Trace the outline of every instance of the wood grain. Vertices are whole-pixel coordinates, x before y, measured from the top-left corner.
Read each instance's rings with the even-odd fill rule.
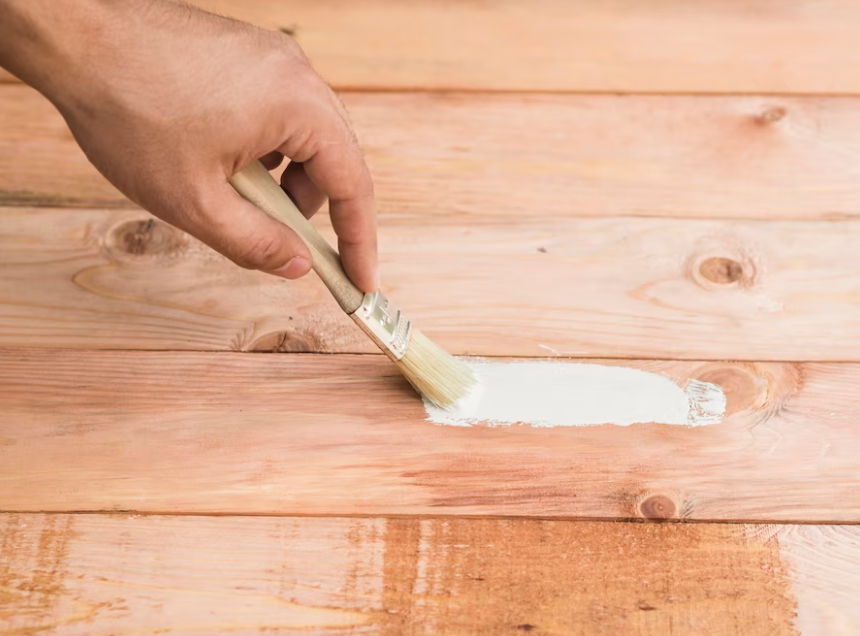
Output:
[[[381,215],[404,214],[498,217],[643,216],[788,219],[825,219],[858,216],[860,207],[860,100],[743,97],[559,96],[347,93],[343,95],[374,176]],[[55,109],[36,92],[21,86],[0,86],[0,205],[127,207],[131,205],[88,164]]]
[[[654,424],[543,429],[436,426],[424,420],[423,404],[383,356],[330,356],[8,350],[0,358],[0,511],[129,511],[219,513],[508,515],[550,517],[819,522],[860,522],[860,503],[855,495],[860,472],[856,390],[860,366],[849,364],[630,362],[633,367],[664,374],[682,384],[692,378],[719,384],[728,396],[727,417],[722,424],[695,428]]]
[[[779,530],[779,542],[785,565],[793,571],[793,590],[800,600],[795,625],[802,636],[827,636],[833,634],[848,634],[860,632],[860,548],[860,528],[853,526],[788,526]]]
[[[523,217],[517,220],[444,216],[389,215],[381,219],[380,236],[384,289],[425,334],[455,354],[538,357],[553,355],[632,358],[860,361],[860,296],[858,292],[860,222],[773,222],[614,218],[598,219]],[[0,209],[0,346],[117,349],[239,350],[372,353],[376,349],[343,314],[316,277],[294,282],[240,269],[197,242],[136,210]],[[318,216],[316,223],[328,240],[334,240],[326,215]]]
[[[0,85],[0,205],[113,206],[131,206],[95,169],[78,146],[63,119],[50,103],[36,91],[26,86]]]
[[[770,527],[588,523],[526,520],[142,517],[118,515],[1,515],[0,530],[0,634],[47,633],[60,635],[172,631],[190,634],[282,632],[309,634],[427,634],[572,636],[626,634],[661,636],[670,633],[706,633],[712,636],[775,636],[797,634],[791,622],[810,597],[835,607],[840,603],[837,580],[825,580],[817,590],[791,588],[796,573],[786,565],[781,530]],[[856,554],[857,528],[841,531],[842,544]],[[859,570],[853,561],[843,569],[856,577]]]
[[[660,2],[565,0],[471,2],[464,0],[421,0],[405,3],[393,0],[352,3],[335,0],[304,0],[287,4],[274,0],[197,0],[198,5],[272,28],[291,29],[321,74],[337,87],[439,90],[455,89],[531,91],[845,93],[860,93],[860,49],[855,45],[860,34],[860,6],[850,0],[739,3],[717,0],[692,5],[681,0],[664,0]]]
[[[713,0],[692,4],[679,0],[657,2],[564,0],[470,2],[466,0],[423,0],[408,2],[377,0],[354,3],[337,0],[298,0],[286,3],[275,0],[196,0],[197,5],[271,28],[292,31],[317,68],[335,87],[438,90],[624,91],[673,92],[859,93],[860,81],[856,70],[860,65],[860,7],[851,0],[795,0],[791,2]]]
[[[36,346],[80,348],[305,351],[355,350],[372,352],[376,349],[341,310],[315,276],[296,283],[237,267],[197,241],[139,211],[8,209],[0,210],[0,334],[0,341],[7,346]]]

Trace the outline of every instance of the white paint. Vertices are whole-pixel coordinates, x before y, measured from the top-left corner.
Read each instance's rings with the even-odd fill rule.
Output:
[[[469,365],[479,378],[480,384],[472,394],[447,411],[425,402],[429,420],[438,424],[461,426],[481,425],[500,426],[523,424],[540,427],[599,425],[603,424],[628,425],[639,423],[677,424],[695,426],[719,423],[725,410],[726,399],[721,387],[692,379],[682,388],[665,376],[626,367],[544,361],[511,362],[469,361]]]

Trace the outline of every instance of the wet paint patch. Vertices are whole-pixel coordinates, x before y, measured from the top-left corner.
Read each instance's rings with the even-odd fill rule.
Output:
[[[697,426],[720,423],[726,408],[726,395],[718,385],[691,379],[682,387],[665,376],[626,367],[543,361],[511,362],[469,361],[469,365],[479,378],[480,385],[473,393],[450,409],[441,409],[425,402],[427,417],[433,423],[456,426],[504,426],[520,424],[538,427],[583,426],[610,424],[624,426],[640,423],[652,423]]]

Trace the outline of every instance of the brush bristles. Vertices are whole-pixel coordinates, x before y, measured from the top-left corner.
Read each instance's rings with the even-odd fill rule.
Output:
[[[396,363],[402,374],[423,397],[436,406],[443,408],[449,408],[467,395],[477,384],[477,378],[471,369],[464,363],[458,360],[435,344],[418,330],[413,328],[410,342],[406,354]]]

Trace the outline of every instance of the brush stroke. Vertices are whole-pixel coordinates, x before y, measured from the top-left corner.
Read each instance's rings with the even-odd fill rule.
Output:
[[[624,426],[640,423],[652,423],[697,426],[719,423],[725,411],[726,398],[720,386],[691,379],[683,388],[665,376],[626,367],[542,361],[512,362],[469,361],[469,365],[480,379],[480,385],[472,394],[447,411],[425,402],[428,420],[437,424],[460,426],[482,425],[489,426],[529,425],[537,427],[580,426],[611,424]]]

